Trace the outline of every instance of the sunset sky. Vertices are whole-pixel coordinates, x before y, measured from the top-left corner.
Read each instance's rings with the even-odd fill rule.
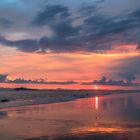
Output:
[[[93,83],[97,84],[112,85],[132,85],[136,83],[140,83],[140,7],[140,0],[0,0],[0,83],[7,83],[8,80],[11,83],[22,83],[30,81],[29,83],[40,81],[36,79],[44,79],[44,81],[54,81],[51,83],[60,82],[60,84],[72,84],[76,82],[89,85]],[[51,84],[49,82],[45,84]]]

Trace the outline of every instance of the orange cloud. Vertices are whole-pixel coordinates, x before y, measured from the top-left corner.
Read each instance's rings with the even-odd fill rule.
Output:
[[[8,73],[11,78],[15,78],[19,77],[27,79],[33,79],[42,78],[52,80],[56,80],[61,81],[66,80],[87,81],[95,79],[99,79],[102,75],[105,75],[110,76],[112,72],[114,71],[110,70],[110,66],[113,67],[118,67],[120,63],[119,62],[113,63],[114,60],[117,60],[121,58],[128,58],[134,56],[138,56],[140,52],[132,51],[134,52],[122,53],[93,53],[83,54],[79,53],[51,54],[43,54],[45,55],[32,53],[33,54],[20,52],[19,51],[12,49],[6,48],[3,52],[0,60],[1,66],[0,74],[1,73]],[[0,47],[0,50],[2,50],[2,47]],[[130,47],[129,45],[128,48]]]

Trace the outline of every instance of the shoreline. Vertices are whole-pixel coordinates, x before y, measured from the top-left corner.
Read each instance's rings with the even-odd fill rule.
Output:
[[[136,92],[140,93],[140,90],[97,90],[71,90],[59,89],[53,90],[55,89],[43,90],[25,89],[16,90],[14,89],[9,90],[9,89],[7,90],[0,90],[0,107],[1,111],[3,109],[15,107],[26,106],[44,104],[49,104],[65,102],[72,101],[82,98],[89,98],[97,96],[106,96],[116,94],[124,94]]]

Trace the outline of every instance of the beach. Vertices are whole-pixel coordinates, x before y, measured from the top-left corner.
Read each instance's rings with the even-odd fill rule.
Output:
[[[28,105],[41,104],[47,104],[61,102],[69,101],[74,100],[81,98],[87,98],[97,96],[104,96],[112,94],[123,94],[127,93],[140,92],[139,90],[101,90],[82,90],[84,89],[78,90],[73,90],[57,89],[39,90],[34,89],[22,88],[17,88],[15,89],[1,89],[0,92],[0,108],[15,107]]]
[[[140,92],[124,91],[98,91],[94,91],[88,90],[84,91],[66,90],[44,90],[40,91],[32,90],[22,90],[20,91],[1,91],[1,97],[7,97],[10,101],[5,102],[1,102],[0,117],[0,139],[5,140],[91,140],[95,139],[100,140],[135,140],[140,140],[140,103],[139,104],[140,96]],[[36,103],[31,101],[32,100],[36,101]],[[17,95],[20,94],[20,97]]]

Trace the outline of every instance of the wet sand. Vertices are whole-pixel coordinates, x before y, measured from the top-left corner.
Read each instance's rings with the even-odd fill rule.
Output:
[[[70,101],[75,100],[81,98],[86,98],[93,97],[97,95],[100,96],[104,96],[114,94],[124,94],[136,92],[140,93],[140,91],[136,91],[118,90],[81,90],[65,90],[61,89],[53,90],[40,90],[22,89],[21,91],[20,87],[17,91],[17,89],[6,89],[0,90],[0,108],[16,107],[21,106],[31,105],[42,104],[47,104],[61,102]]]
[[[49,104],[36,105],[24,106],[10,108],[0,109],[0,139],[5,140],[125,140],[140,140],[140,93],[123,93],[121,94],[112,94],[104,96],[100,95],[100,96],[96,95],[95,97],[78,99],[73,101],[59,103]]]

